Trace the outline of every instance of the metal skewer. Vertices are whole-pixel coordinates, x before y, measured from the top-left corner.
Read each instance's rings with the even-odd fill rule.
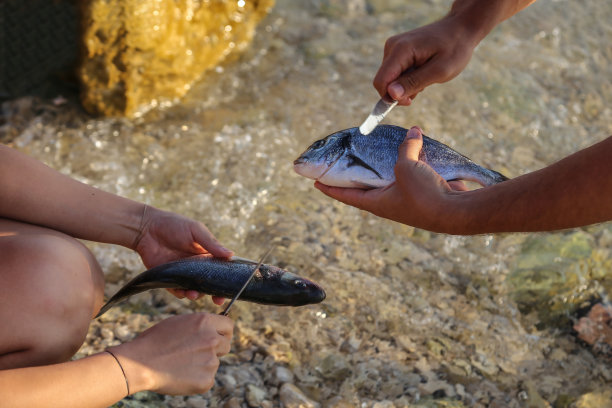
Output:
[[[230,309],[234,303],[239,297],[246,288],[265,260],[275,247],[276,246],[271,246],[267,251],[261,258],[251,274],[242,287],[238,292],[232,299],[226,308],[220,314],[224,316],[228,315]]]

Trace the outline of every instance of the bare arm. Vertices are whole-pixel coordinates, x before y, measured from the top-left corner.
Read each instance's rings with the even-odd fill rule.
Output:
[[[379,216],[417,227],[437,232],[462,235],[502,232],[548,231],[582,226],[612,220],[612,150],[612,137],[539,170],[493,186],[471,191],[455,191],[427,164],[417,159],[422,145],[421,131],[417,128],[412,128],[400,149],[398,162],[395,169],[397,181],[388,187],[369,191],[331,187],[316,183],[316,187],[329,196],[345,203],[371,212]]]
[[[70,178],[13,149],[0,145],[0,217],[7,218],[55,229],[77,238],[121,245],[136,250],[147,267],[182,257],[209,252],[217,257],[230,257],[232,252],[224,248],[203,224],[170,212],[162,211],[152,207],[145,208],[144,204],[103,191]]]
[[[447,82],[457,76],[467,65],[477,44],[498,24],[533,3],[536,0],[455,0],[449,13],[442,19],[433,23],[389,38],[385,44],[383,61],[372,83],[381,96],[388,94],[402,105],[409,105],[419,92],[431,84]]]
[[[0,145],[0,216],[51,228],[75,237],[95,241],[122,245],[131,248],[138,235],[143,211],[143,204],[105,192],[77,181],[56,171],[41,163],[13,149]]]
[[[125,372],[131,394],[139,391],[150,390],[162,393],[187,395],[207,392],[214,384],[214,377],[219,365],[218,357],[229,352],[233,328],[233,322],[227,317],[201,313],[177,316],[167,319],[147,330],[131,342],[112,348]],[[4,370],[0,370],[0,394],[3,405],[18,408],[32,408],[52,406],[82,408],[107,407],[127,396],[126,380],[117,362],[109,353],[100,353],[83,359],[52,365]]]

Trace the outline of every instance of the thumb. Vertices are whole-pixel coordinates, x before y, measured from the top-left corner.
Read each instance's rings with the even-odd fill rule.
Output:
[[[402,144],[400,145],[398,153],[398,161],[405,160],[418,161],[421,149],[423,145],[422,132],[420,128],[415,126],[408,131],[406,136]]]
[[[405,71],[394,81],[389,84],[387,91],[392,98],[399,101],[400,103],[409,101],[425,88],[435,82],[431,77],[432,75],[432,70],[425,67],[424,65],[418,68],[411,68]]]

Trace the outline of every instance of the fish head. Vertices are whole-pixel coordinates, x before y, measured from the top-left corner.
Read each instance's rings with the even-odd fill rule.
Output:
[[[311,144],[294,162],[294,171],[303,176],[311,179],[318,180],[330,170],[342,157],[350,147],[350,142],[351,134],[348,130],[337,132],[332,134]]]
[[[368,189],[386,186],[394,180],[393,166],[397,157],[397,146],[389,150],[384,143],[388,140],[376,134],[376,128],[371,137],[362,135],[357,128],[350,128],[332,134],[323,139],[316,141],[294,161],[294,170],[302,176],[316,180],[323,184],[330,186]]]
[[[271,304],[295,306],[300,306],[310,304],[320,303],[326,298],[326,294],[324,290],[321,286],[314,282],[283,269],[269,265],[261,265],[260,270],[262,276],[268,275],[272,275],[278,278],[275,285],[268,285],[270,292],[267,299]]]

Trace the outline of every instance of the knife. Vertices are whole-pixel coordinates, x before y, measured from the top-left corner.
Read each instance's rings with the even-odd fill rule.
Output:
[[[359,128],[359,131],[364,135],[370,134],[389,112],[397,105],[398,101],[385,99],[389,96],[385,96],[378,101],[370,114]]]

